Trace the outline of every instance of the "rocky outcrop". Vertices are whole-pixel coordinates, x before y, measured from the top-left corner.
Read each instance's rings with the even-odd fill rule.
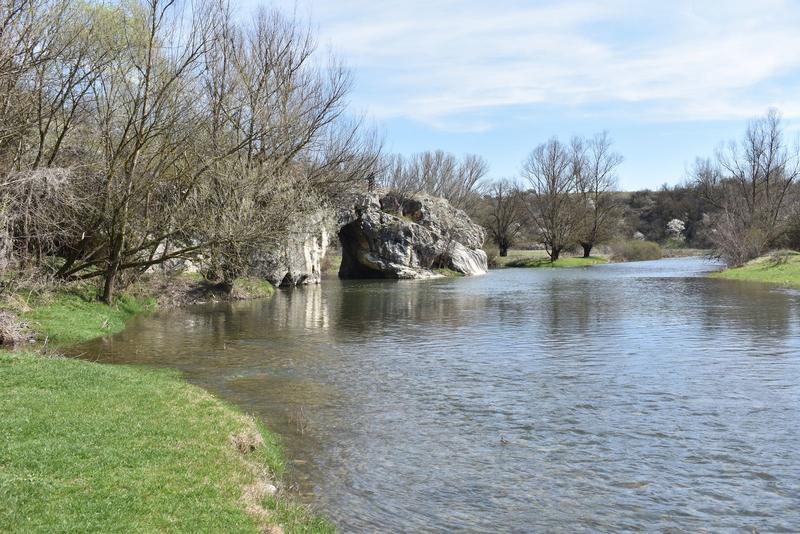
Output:
[[[419,194],[409,198],[390,193],[366,195],[358,199],[353,210],[347,213],[338,234],[342,247],[342,262],[339,273],[340,278],[383,278],[414,279],[438,277],[435,269],[445,268],[467,275],[483,274],[487,272],[487,256],[481,248],[485,237],[483,228],[472,222],[464,212],[453,207],[445,199]]]
[[[330,241],[332,218],[326,211],[321,210],[293,226],[289,231],[283,244],[277,248],[259,253],[253,263],[253,274],[267,280],[276,286],[290,287],[307,284],[318,284],[321,280],[321,263],[324,257]]]

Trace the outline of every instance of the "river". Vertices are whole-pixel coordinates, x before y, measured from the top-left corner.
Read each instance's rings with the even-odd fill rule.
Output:
[[[79,348],[85,358],[179,368],[190,381],[262,418],[270,428],[282,435],[292,464],[291,477],[301,495],[343,532],[620,532],[625,531],[800,532],[800,293],[760,285],[706,278],[705,273],[719,266],[697,257],[569,269],[505,269],[481,277],[410,282],[325,280],[322,286],[280,292],[271,300],[189,307],[135,319],[123,333]]]

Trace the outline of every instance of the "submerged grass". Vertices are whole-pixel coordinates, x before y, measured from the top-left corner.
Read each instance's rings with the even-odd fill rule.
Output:
[[[793,251],[780,251],[753,260],[742,266],[711,274],[712,277],[725,279],[768,283],[787,287],[800,288],[800,253]]]
[[[452,278],[464,277],[465,275],[458,271],[453,270],[449,268],[436,268],[432,271],[445,277]]]
[[[69,359],[0,353],[0,480],[0,531],[85,531],[89,532],[172,531],[199,532],[257,532],[289,515],[296,518],[285,522],[288,532],[329,532],[331,526],[281,498],[269,497],[256,504],[267,511],[256,514],[245,501],[245,488],[257,482],[262,470],[278,477],[283,470],[283,458],[276,436],[254,426],[253,421],[201,389],[185,383],[175,372],[91,363]],[[232,444],[231,435],[259,432],[258,444],[247,459]],[[288,510],[274,516],[269,507]]]

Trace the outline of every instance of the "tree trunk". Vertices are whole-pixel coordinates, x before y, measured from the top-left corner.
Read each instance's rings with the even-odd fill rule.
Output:
[[[502,257],[507,257],[508,253],[508,247],[506,246],[501,246],[499,250],[499,255]]]
[[[585,258],[589,258],[593,245],[592,243],[581,243],[581,245],[583,249],[583,257]]]
[[[560,248],[553,248],[551,251],[550,257],[552,262],[554,262],[558,260],[560,255]]]
[[[105,277],[103,293],[101,297],[102,301],[109,305],[113,302],[116,279],[121,261],[120,256],[124,241],[122,237],[112,240],[111,249],[109,252],[108,265]]]
[[[110,262],[105,277],[104,288],[103,293],[101,298],[103,302],[109,305],[112,304],[114,296],[114,288],[116,281],[116,277],[118,270],[118,266],[117,262]]]

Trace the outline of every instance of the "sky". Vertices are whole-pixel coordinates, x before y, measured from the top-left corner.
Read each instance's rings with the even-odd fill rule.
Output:
[[[710,157],[722,142],[742,136],[748,121],[774,107],[782,113],[790,138],[800,133],[800,0],[608,0],[604,1],[470,0],[277,0],[272,4],[309,22],[317,32],[321,50],[331,50],[351,68],[355,80],[350,104],[381,128],[387,151],[408,154],[430,149],[479,154],[489,162],[491,177],[518,177],[522,162],[534,147],[554,136],[566,141],[573,135],[589,136],[606,129],[625,159],[619,170],[621,189],[630,190],[683,182],[696,156]],[[259,5],[259,0],[244,0],[243,11]]]

